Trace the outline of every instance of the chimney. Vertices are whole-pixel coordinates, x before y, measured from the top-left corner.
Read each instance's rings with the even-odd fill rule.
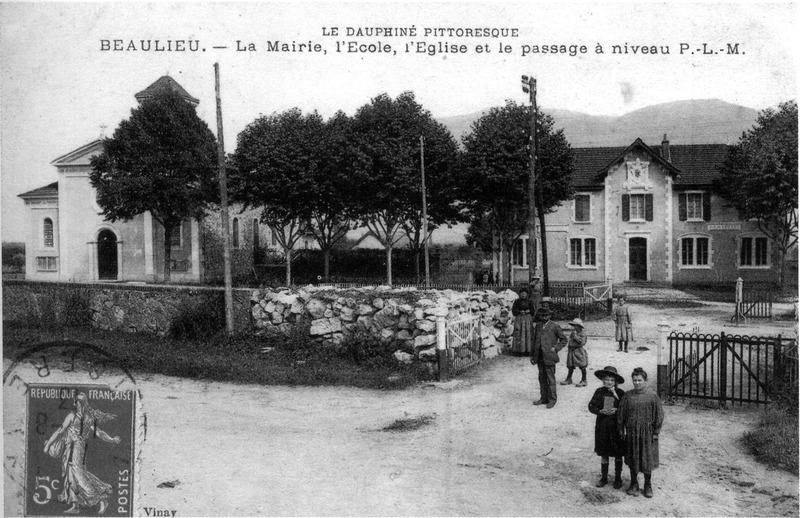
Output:
[[[661,145],[661,154],[663,158],[667,161],[671,163],[671,158],[670,154],[669,141],[666,134],[664,134],[663,139]]]

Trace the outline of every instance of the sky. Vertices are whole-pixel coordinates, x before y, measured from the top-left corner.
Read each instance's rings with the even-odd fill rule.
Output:
[[[0,189],[2,193],[2,241],[24,241],[24,205],[18,194],[57,181],[53,160],[105,134],[109,136],[137,104],[133,95],[168,74],[199,100],[198,113],[217,134],[214,64],[219,62],[225,150],[233,153],[238,133],[259,116],[296,107],[330,116],[340,109],[350,114],[377,95],[413,91],[418,101],[436,117],[468,114],[504,104],[505,100],[528,101],[519,84],[522,73],[537,77],[537,101],[545,109],[564,109],[596,115],[620,115],[650,105],[680,100],[714,98],[760,110],[797,97],[797,3],[593,3],[585,2],[491,3],[331,2],[214,4],[210,3],[0,3]],[[319,45],[319,52],[270,50],[269,43]],[[159,46],[176,48],[180,40],[186,51],[154,51]],[[464,29],[479,29],[489,37],[468,36]]]

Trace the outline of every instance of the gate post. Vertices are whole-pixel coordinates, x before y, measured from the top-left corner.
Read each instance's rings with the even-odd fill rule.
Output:
[[[608,286],[608,292],[606,304],[607,316],[611,316],[613,312],[613,283],[610,277],[605,280]]]
[[[449,357],[447,349],[446,332],[446,324],[444,316],[438,316],[436,322],[437,349],[438,371],[439,381],[449,381]]]
[[[659,344],[657,354],[657,393],[659,397],[663,399],[668,396],[668,392],[669,382],[668,377],[667,360],[670,355],[666,353],[668,342],[669,323],[661,322],[658,324],[659,332]]]
[[[772,396],[781,392],[785,375],[782,346],[782,336],[779,334],[775,340],[773,350],[773,383],[768,386],[772,394],[767,395]]]
[[[724,332],[720,332],[720,343],[719,347],[720,349],[719,366],[720,370],[719,375],[719,404],[720,408],[724,408],[726,406],[727,382],[727,369],[728,365],[727,358],[727,340]]]

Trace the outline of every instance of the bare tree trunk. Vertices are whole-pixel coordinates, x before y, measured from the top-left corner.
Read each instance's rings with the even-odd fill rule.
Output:
[[[392,287],[392,245],[387,243],[386,248],[386,257],[387,279],[387,284]]]
[[[416,280],[417,284],[421,284],[420,258],[420,250],[416,248],[415,253],[415,262],[416,276]]]
[[[330,255],[331,251],[330,247],[324,249],[324,278],[327,282],[330,277]]]
[[[291,286],[291,282],[292,278],[291,273],[291,260],[292,262],[291,253],[291,249],[287,249],[286,252],[286,287]]]

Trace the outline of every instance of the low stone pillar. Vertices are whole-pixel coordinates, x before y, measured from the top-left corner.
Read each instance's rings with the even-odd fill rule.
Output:
[[[449,381],[449,356],[447,348],[446,335],[446,321],[444,316],[438,316],[436,322],[437,354],[439,377],[439,381]]]

